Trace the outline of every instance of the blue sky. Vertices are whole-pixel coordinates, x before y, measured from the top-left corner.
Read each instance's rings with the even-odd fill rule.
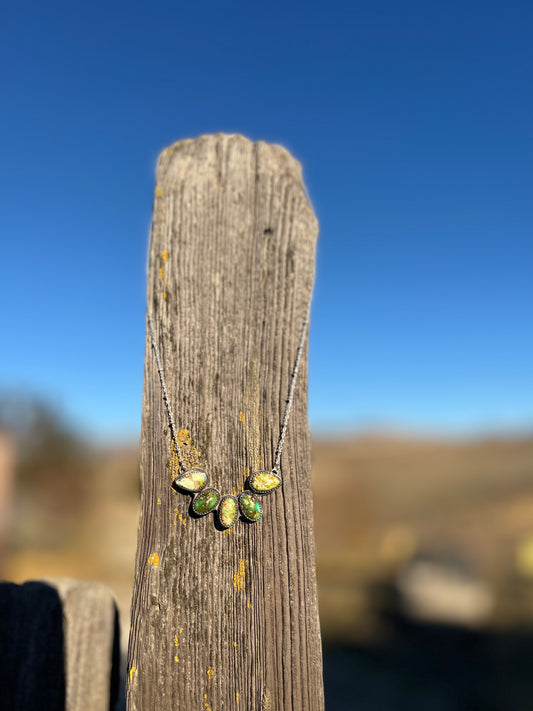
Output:
[[[533,362],[532,309],[533,5],[529,2],[291,2],[247,3],[23,2],[0,8],[0,150],[0,201],[2,333],[0,337],[0,389],[23,388],[56,401],[71,421],[97,437],[136,437],[139,433],[144,349],[145,263],[157,154],[173,140],[222,131],[283,144],[303,163],[304,178],[321,226],[310,342],[310,423],[315,434],[373,427],[465,434],[496,430],[517,431],[533,429]]]

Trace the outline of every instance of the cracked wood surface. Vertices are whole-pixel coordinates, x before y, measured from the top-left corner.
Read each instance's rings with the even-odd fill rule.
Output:
[[[300,165],[283,147],[250,141],[242,136],[217,134],[179,142],[162,151],[158,162],[148,268],[148,300],[185,464],[206,468],[210,485],[224,493],[239,494],[249,472],[272,466],[300,332],[313,284],[317,222],[302,182]],[[227,532],[216,528],[214,514],[194,519],[189,516],[190,496],[178,494],[169,486],[178,469],[154,356],[147,329],[143,402],[141,470],[142,496],[128,661],[128,711],[189,709],[267,711],[321,711],[323,707],[322,667],[314,554],[310,441],[307,417],[307,345],[303,356],[281,466],[282,488],[262,498],[263,518],[252,525],[239,520]]]

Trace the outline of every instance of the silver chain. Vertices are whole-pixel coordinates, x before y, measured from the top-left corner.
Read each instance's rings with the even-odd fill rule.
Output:
[[[292,404],[294,396],[297,376],[299,371],[300,362],[310,318],[311,302],[310,298],[307,308],[300,335],[299,343],[292,371],[288,394],[286,401],[285,411],[275,454],[272,472],[278,474],[280,465],[281,456],[284,445],[286,433],[288,426]]]
[[[280,462],[283,449],[295,392],[296,382],[310,318],[311,302],[310,298],[302,326],[297,350],[291,375],[288,393],[285,403],[285,410],[274,458],[274,465],[271,471],[279,475]],[[171,434],[177,456],[180,474],[186,471],[178,439],[172,410],[169,399],[158,346],[151,315],[148,311],[147,318],[151,336],[151,342],[155,357],[164,400],[168,416]]]
[[[152,347],[154,352],[164,400],[166,406],[171,433],[172,440],[175,448],[179,466],[179,471],[182,472],[186,469],[182,458],[181,449],[178,440],[172,410],[169,399],[158,347],[157,344],[152,319],[150,313],[148,313],[148,322],[150,330]]]

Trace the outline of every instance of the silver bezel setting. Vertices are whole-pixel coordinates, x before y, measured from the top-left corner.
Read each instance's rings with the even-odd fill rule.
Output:
[[[220,491],[213,487],[208,487],[203,489],[196,495],[191,504],[191,510],[195,517],[202,517],[214,512],[219,505],[221,500],[221,496]],[[218,497],[217,503],[209,511],[203,512],[197,512],[194,506],[199,497],[205,494],[210,491],[215,492]]]
[[[248,487],[253,494],[260,496],[265,496],[271,494],[277,490],[282,486],[282,480],[280,475],[276,472],[272,471],[261,470],[253,472],[248,478],[247,483]],[[266,474],[273,475],[277,477],[279,483],[273,488],[267,491],[260,491],[255,489],[252,484],[253,477],[259,474]]]
[[[251,523],[256,523],[261,519],[263,514],[261,505],[258,499],[257,503],[259,503],[260,510],[260,514],[258,518],[251,518],[247,516],[243,509],[241,505],[241,498],[246,495],[246,496],[250,496],[255,500],[258,495],[250,490],[245,490],[239,494],[238,498],[239,510],[244,519]]]
[[[231,494],[223,495],[218,504],[217,509],[217,518],[219,523],[222,528],[227,529],[231,528],[234,525],[238,518],[240,511],[239,503],[237,498]],[[236,506],[236,513],[235,517],[233,521],[230,525],[225,525],[222,521],[220,511],[222,504],[226,499],[234,499]]]
[[[197,494],[205,490],[208,483],[208,475],[206,471],[200,467],[193,467],[180,474],[173,480],[172,485],[173,488],[179,490],[179,493]],[[186,477],[190,475],[195,472],[200,472],[205,474],[206,478],[205,482],[200,489],[193,489],[181,488],[179,481]]]

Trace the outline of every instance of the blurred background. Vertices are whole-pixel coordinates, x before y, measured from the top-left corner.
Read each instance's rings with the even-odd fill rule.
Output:
[[[327,708],[373,711],[530,710],[533,705],[533,520],[532,153],[533,5],[525,2],[289,2],[179,5],[164,1],[153,7],[138,3],[22,2],[0,7],[1,112],[0,117],[1,342],[0,357],[0,577],[13,581],[60,576],[105,582],[118,598],[126,643],[139,502],[138,457],[144,349],[145,265],[157,154],[169,143],[205,133],[232,132],[284,145],[302,162],[305,182],[321,226],[309,350],[309,413],[312,432],[316,538]],[[334,499],[341,486],[353,504],[341,517]]]

